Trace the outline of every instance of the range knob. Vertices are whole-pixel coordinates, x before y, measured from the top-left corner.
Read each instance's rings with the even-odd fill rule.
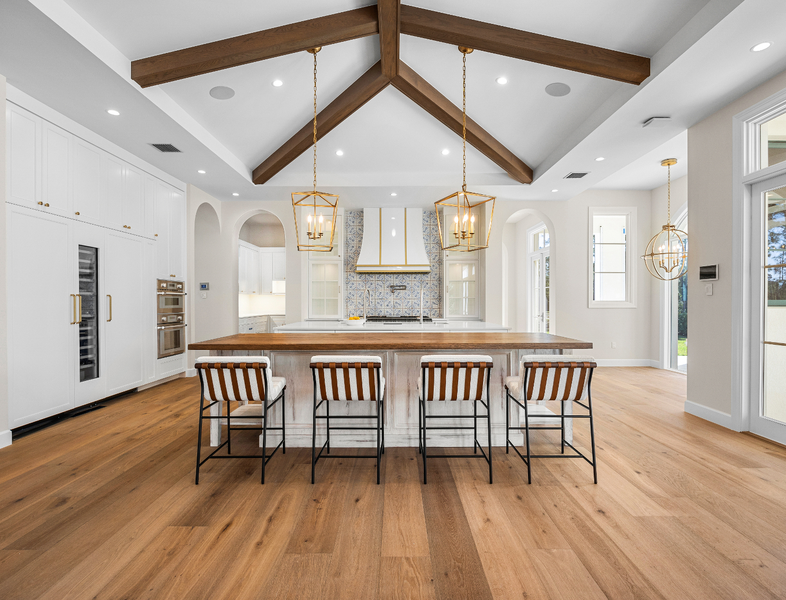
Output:
[[[165,316],[160,318],[162,322],[167,322],[167,317]]]

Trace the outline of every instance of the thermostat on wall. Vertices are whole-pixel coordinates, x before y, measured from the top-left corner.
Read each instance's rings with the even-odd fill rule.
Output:
[[[200,283],[200,291],[208,291],[209,289],[209,283],[205,283],[207,282],[203,283]]]
[[[699,266],[699,281],[714,281],[718,280],[718,264],[713,265]]]

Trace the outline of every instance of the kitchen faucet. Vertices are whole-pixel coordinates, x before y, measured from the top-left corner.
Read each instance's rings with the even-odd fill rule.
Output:
[[[420,298],[420,323],[423,324],[423,306],[424,292],[423,285],[421,285]]]
[[[364,313],[363,315],[364,321],[367,317],[367,306],[366,301],[367,295],[370,299],[370,290],[367,288],[365,288],[363,298],[363,305]]]

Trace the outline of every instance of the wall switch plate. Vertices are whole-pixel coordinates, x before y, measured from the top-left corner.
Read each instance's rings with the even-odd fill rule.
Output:
[[[705,284],[705,294],[708,296],[712,296],[713,294],[713,284],[709,283],[711,284]]]
[[[202,292],[201,293],[201,298],[203,299],[207,299],[207,293],[208,292],[204,291]]]
[[[611,347],[612,349],[616,349],[617,347],[617,343],[615,342],[611,342]]]

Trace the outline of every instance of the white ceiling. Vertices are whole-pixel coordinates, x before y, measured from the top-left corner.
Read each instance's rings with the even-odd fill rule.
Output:
[[[468,56],[468,114],[536,170],[532,186],[519,185],[482,154],[468,147],[469,186],[505,199],[565,200],[589,187],[650,189],[662,184],[661,154],[685,153],[685,129],[784,68],[786,45],[778,43],[786,7],[782,0],[568,0],[548,3],[514,0],[480,3],[469,0],[431,0],[414,3],[425,8],[652,57],[653,76],[639,87],[481,52]],[[200,187],[218,198],[285,199],[290,192],[311,184],[311,152],[299,157],[263,187],[251,184],[249,172],[311,119],[311,56],[303,52],[141,90],[129,78],[130,60],[362,6],[368,3],[351,0],[313,0],[286,3],[197,0],[3,0],[0,4],[0,71],[13,85],[178,178]],[[462,140],[394,89],[389,87],[322,139],[319,148],[319,188],[340,193],[344,206],[425,205],[460,184]],[[325,47],[319,55],[319,108],[323,107],[380,58],[377,36]],[[461,103],[461,55],[451,46],[402,35],[401,58],[454,103]],[[557,81],[569,84],[573,93],[560,99],[546,95],[544,86]],[[161,155],[149,147],[150,142],[172,142],[185,152],[181,155]],[[640,127],[646,117],[670,115],[673,123],[659,130]],[[235,89],[234,98],[222,102],[209,96],[208,91],[219,84]],[[763,39],[775,42],[771,49],[754,55],[748,48]],[[589,177],[574,182],[561,179],[569,171],[590,171]],[[105,109],[118,107],[120,118],[107,117]],[[501,74],[509,78],[506,87],[494,82]],[[275,78],[285,82],[279,89],[270,84]]]

